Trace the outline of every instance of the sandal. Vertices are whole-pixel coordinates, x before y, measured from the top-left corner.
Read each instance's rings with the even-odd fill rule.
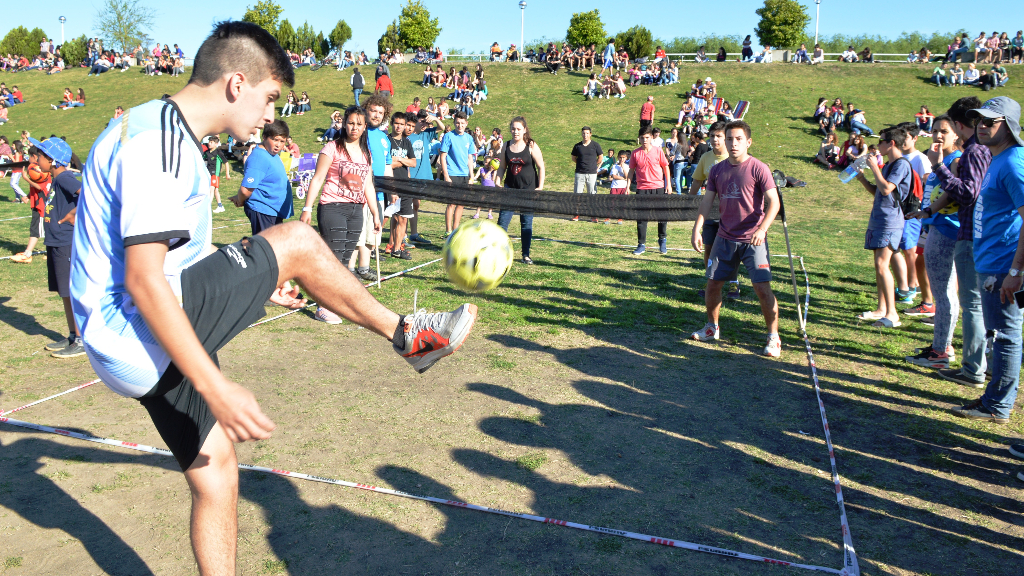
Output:
[[[872,327],[881,328],[894,328],[899,327],[903,324],[898,320],[894,322],[884,317],[879,319],[879,320],[872,324]]]
[[[868,321],[876,321],[884,317],[882,315],[878,315],[873,311],[866,311],[857,316],[857,320]]]

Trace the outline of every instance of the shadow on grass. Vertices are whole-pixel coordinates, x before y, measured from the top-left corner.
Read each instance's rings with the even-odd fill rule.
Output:
[[[65,336],[62,334],[47,328],[40,324],[35,317],[24,313],[9,306],[7,304],[12,298],[8,296],[0,296],[0,321],[21,332],[27,336],[37,336],[41,335],[53,340],[57,340]]]

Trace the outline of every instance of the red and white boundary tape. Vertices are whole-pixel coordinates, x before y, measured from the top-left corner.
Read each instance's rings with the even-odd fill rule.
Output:
[[[814,388],[819,407],[826,443],[829,455],[833,481],[840,514],[841,533],[843,538],[844,560],[844,573],[853,576],[860,576],[859,564],[853,544],[851,532],[845,508],[844,499],[837,469],[836,461],[824,404],[821,397],[821,391],[816,370],[816,365],[806,329],[808,317],[810,293],[809,278],[802,256],[800,259],[801,270],[805,277],[805,299],[802,320],[800,324],[801,335],[804,341],[809,367]]]
[[[0,417],[5,416],[36,405],[78,390],[88,387],[101,382],[100,378],[91,381],[59,393],[30,403],[13,409],[8,411],[0,411]]]
[[[808,319],[810,292],[809,277],[802,257],[798,257],[805,279],[805,297],[803,314],[798,313],[801,335],[804,341],[812,379],[818,403],[832,470],[832,476],[839,508],[844,552],[844,567],[839,569],[797,563],[684,541],[527,514],[508,511],[462,502],[412,494],[395,490],[290,471],[243,464],[237,465],[241,469],[342,486],[450,506],[621,537],[673,547],[725,556],[846,576],[860,576],[860,571],[847,516],[831,438],[812,351],[806,329]],[[89,386],[100,381],[95,380],[60,393],[0,414],[0,422],[20,427],[133,450],[166,456],[174,456],[170,451],[140,444],[121,441],[10,419],[6,415]],[[382,278],[381,281],[398,276],[441,260],[439,258]],[[300,311],[300,309],[251,325],[251,327]]]
[[[843,575],[847,573],[833,568],[796,563],[710,546],[627,531],[492,508],[458,501],[418,495],[371,485],[351,482],[307,474],[240,463],[237,467],[241,469],[347,487],[461,508],[537,522],[627,538],[667,546],[772,564]],[[30,423],[0,416],[0,422],[15,426],[142,452],[166,456],[173,456],[170,451],[145,445],[94,436],[77,432]]]
[[[21,217],[17,217],[4,219],[0,220],[0,222],[17,220],[29,218],[32,216],[23,216]]]

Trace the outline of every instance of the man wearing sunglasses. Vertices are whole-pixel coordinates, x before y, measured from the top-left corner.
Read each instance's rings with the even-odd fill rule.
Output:
[[[1008,423],[1017,396],[1022,350],[1022,311],[1014,297],[1024,282],[1021,273],[1024,268],[1024,236],[1022,232],[1022,216],[1024,212],[1024,143],[1020,131],[1020,104],[1007,97],[996,97],[968,113],[968,117],[978,119],[976,134],[978,142],[990,149],[992,160],[982,181],[973,219],[974,260],[980,288],[985,328],[994,338],[992,361],[992,378],[981,398],[951,411],[956,415],[975,420]]]

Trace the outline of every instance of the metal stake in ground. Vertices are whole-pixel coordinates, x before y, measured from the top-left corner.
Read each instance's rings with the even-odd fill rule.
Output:
[[[801,333],[805,333],[805,323],[800,302],[796,280],[793,258],[788,230],[788,226],[783,199],[782,188],[786,186],[786,178],[781,172],[777,171],[773,174],[775,181],[780,204],[780,213],[782,220],[785,240],[786,242],[788,259],[793,289],[794,298],[797,308],[797,315],[800,327]]]

